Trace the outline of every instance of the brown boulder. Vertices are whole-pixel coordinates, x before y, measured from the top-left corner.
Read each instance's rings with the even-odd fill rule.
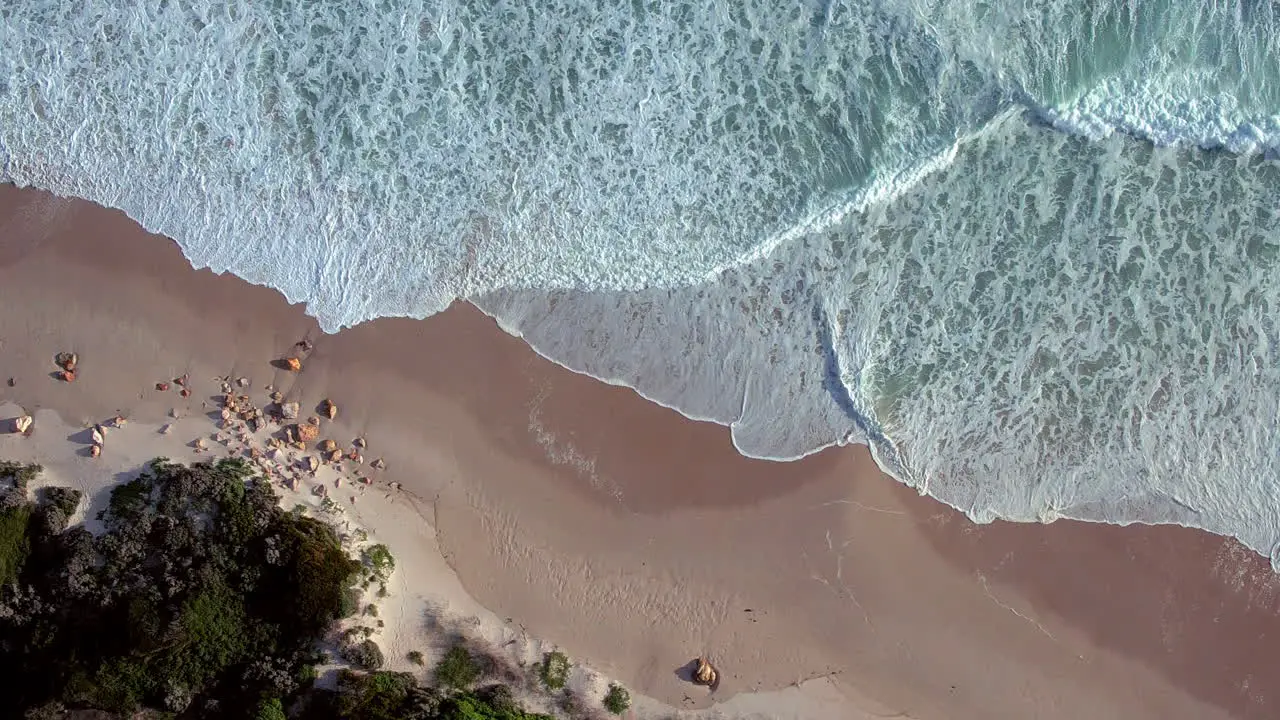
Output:
[[[298,442],[305,443],[315,442],[319,437],[319,429],[316,425],[309,424],[295,424],[293,427],[293,436],[296,437]]]
[[[697,684],[709,686],[715,684],[718,674],[715,668],[704,658],[698,658],[696,661],[696,667],[693,674],[693,682]]]

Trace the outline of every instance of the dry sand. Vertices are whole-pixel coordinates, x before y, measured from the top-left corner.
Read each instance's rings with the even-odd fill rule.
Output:
[[[153,385],[186,372],[201,380],[228,374],[277,385],[308,407],[329,396],[342,408],[335,433],[369,437],[367,456],[387,458],[379,482],[402,481],[466,592],[505,624],[554,645],[645,695],[679,709],[711,706],[728,717],[1099,718],[1270,718],[1280,716],[1276,637],[1280,637],[1280,583],[1265,561],[1232,541],[1178,527],[1109,527],[1063,521],[1047,526],[971,524],[957,512],[904,488],[879,472],[863,448],[834,449],[789,465],[747,460],[734,453],[726,429],[698,422],[545,361],[466,304],[424,321],[385,319],[329,336],[273,291],[189,267],[172,242],[145,233],[121,214],[78,201],[7,188],[0,192],[0,398],[54,411],[80,425],[119,413],[141,422],[161,422],[167,412],[200,413],[201,394],[185,402]],[[714,695],[682,680],[681,668],[700,653],[718,662],[724,679]],[[305,335],[316,343],[297,377],[267,365]],[[52,380],[51,356],[60,349],[78,351],[84,371],[72,386]],[[399,543],[432,543],[430,532],[406,535]]]

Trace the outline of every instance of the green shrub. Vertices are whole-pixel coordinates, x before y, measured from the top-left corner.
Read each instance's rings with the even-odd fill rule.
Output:
[[[378,645],[373,640],[367,639],[361,642],[350,644],[344,647],[342,651],[342,658],[361,669],[368,670],[377,670],[381,668],[385,661],[384,655]]]
[[[423,666],[425,662],[423,654],[420,651],[414,650],[408,653],[406,657],[412,663],[419,666]]]
[[[615,683],[611,683],[603,700],[603,704],[606,710],[616,715],[620,715],[630,707],[631,701],[629,691]]]
[[[455,690],[465,690],[478,680],[482,674],[480,666],[464,646],[460,644],[454,646],[448,651],[434,670],[436,684]]]
[[[27,503],[19,506],[0,509],[0,586],[6,585],[16,580],[30,551],[30,543],[28,537],[28,531],[33,507]]]
[[[364,563],[369,569],[373,576],[382,581],[386,580],[394,570],[395,564],[394,558],[385,544],[375,544],[366,549],[363,554]]]
[[[44,489],[44,503],[55,508],[67,517],[73,516],[82,498],[82,494],[78,489],[52,486]]]
[[[338,710],[341,717],[347,720],[400,720],[406,716],[405,710],[415,686],[414,678],[407,673],[375,672],[364,674],[342,669],[338,678],[339,697]]]
[[[259,706],[256,714],[254,720],[287,720],[280,698],[270,698],[262,701]]]
[[[543,661],[539,664],[538,671],[543,684],[549,689],[554,690],[562,689],[566,685],[571,667],[568,657],[563,652],[553,651],[545,654]]]

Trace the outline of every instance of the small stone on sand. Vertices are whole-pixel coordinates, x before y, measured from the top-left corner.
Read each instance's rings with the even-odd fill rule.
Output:
[[[57,378],[64,382],[71,383],[75,381],[76,377],[76,372],[72,370],[63,370],[57,373]]]
[[[33,418],[28,415],[24,415],[17,418],[13,421],[13,432],[21,434],[24,434],[29,431],[33,424]]]
[[[338,407],[330,399],[325,399],[321,405],[322,412],[331,420],[335,419],[338,412]]]
[[[94,444],[90,449],[91,458],[92,457],[96,458],[100,456],[102,451],[102,446]]]
[[[320,443],[320,448],[323,452],[327,453],[331,453],[337,448],[336,442],[331,439],[326,439]]]
[[[165,424],[160,428],[159,433],[165,435],[169,434],[172,430],[172,424]]]
[[[74,372],[78,364],[78,357],[75,353],[67,352],[58,352],[55,357],[55,364],[64,370],[70,372]]]
[[[95,445],[104,445],[105,443],[103,431],[100,427],[94,427],[91,431],[91,439]]]
[[[292,372],[300,372],[303,367],[299,358],[290,356],[283,359],[283,363],[286,369]]]
[[[367,447],[367,443],[364,437],[358,437],[353,441],[353,445],[358,448],[363,448]]]
[[[156,390],[163,392],[167,392],[170,388],[170,383],[160,382],[155,384]]]
[[[377,458],[371,464],[372,468],[380,470],[385,469],[386,465],[385,461],[381,458]]]
[[[243,387],[247,387],[250,382],[248,378],[244,377],[240,377],[237,381],[238,386]]]
[[[282,418],[289,420],[294,420],[298,418],[300,413],[300,405],[296,402],[292,402],[288,403],[284,403],[281,407]]]

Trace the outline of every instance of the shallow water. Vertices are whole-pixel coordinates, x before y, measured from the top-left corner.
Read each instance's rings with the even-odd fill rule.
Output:
[[[1276,328],[1280,149],[1280,18],[1270,2],[1094,4],[1087,11],[1059,2],[582,2],[216,2],[62,3],[20,0],[0,9],[0,177],[121,208],[148,227],[176,238],[191,262],[278,288],[332,329],[384,315],[428,316],[458,297],[471,298],[548,356],[698,417],[729,424],[741,452],[790,459],[835,443],[867,441],[887,471],[982,520],[1075,517],[1112,522],[1179,522],[1233,535],[1268,555],[1280,540]]]

